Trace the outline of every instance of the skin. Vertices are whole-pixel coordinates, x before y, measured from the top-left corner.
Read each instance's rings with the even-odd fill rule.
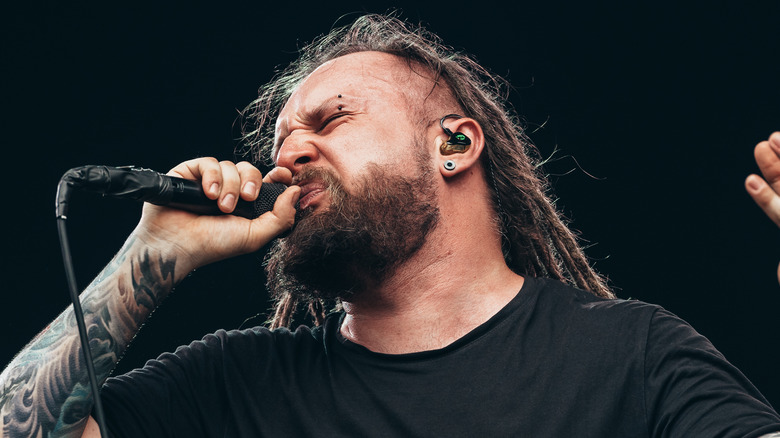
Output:
[[[433,84],[388,54],[358,53],[334,60],[314,72],[298,89],[279,116],[275,157],[278,167],[265,176],[247,163],[236,164],[205,158],[185,162],[170,171],[172,175],[200,181],[208,197],[218,200],[222,211],[231,212],[237,199],[254,200],[262,182],[296,183],[279,198],[273,211],[251,221],[233,216],[206,217],[146,204],[140,223],[115,259],[81,295],[88,326],[106,328],[91,331],[94,343],[113,346],[99,350],[98,373],[102,382],[148,315],[179,280],[197,267],[239,254],[254,251],[291,226],[297,199],[318,211],[328,205],[328,195],[316,181],[295,181],[296,175],[306,166],[320,166],[331,170],[341,177],[348,189],[372,162],[402,174],[412,174],[414,154],[408,148],[419,134],[430,155],[428,166],[435,170],[441,221],[419,253],[404,262],[386,282],[362,279],[363,288],[372,293],[355,294],[356,299],[343,303],[347,314],[341,330],[346,337],[376,352],[404,353],[444,347],[492,316],[516,294],[524,280],[507,269],[501,254],[499,235],[491,224],[484,172],[477,160],[485,145],[480,125],[470,118],[447,120],[447,128],[468,135],[474,144],[464,153],[443,157],[437,148],[446,139],[438,125],[438,116],[463,111],[443,96],[426,97]],[[67,310],[27,346],[0,376],[0,400],[4,425],[0,437],[7,436],[26,412],[13,398],[29,390],[33,406],[41,407],[35,424],[30,424],[26,435],[77,436],[100,437],[96,424],[89,415],[90,396],[77,390],[86,380],[71,312]],[[754,175],[745,182],[751,194],[777,224],[780,211],[778,198],[780,174],[779,134],[774,134],[770,142],[757,148],[757,159],[768,184]],[[56,424],[66,416],[58,408],[68,400],[82,402],[88,407],[72,425]],[[407,116],[410,103],[427,107],[435,122],[421,129],[419,123]],[[446,170],[442,164],[449,158],[456,162],[455,170]]]
[[[506,266],[500,247],[500,237],[493,225],[487,185],[478,158],[485,144],[481,128],[473,119],[448,120],[448,128],[462,132],[472,139],[473,146],[463,154],[444,156],[439,153],[439,146],[447,138],[437,122],[445,114],[463,112],[458,106],[436,107],[436,114],[423,135],[431,160],[428,164],[435,172],[441,221],[424,246],[384,282],[376,282],[369,278],[362,279],[363,291],[354,294],[354,299],[342,303],[347,314],[340,331],[347,338],[377,352],[398,354],[441,348],[451,343],[491,317],[516,295],[524,280]],[[306,166],[325,167],[340,176],[348,190],[355,178],[364,174],[367,165],[372,163],[394,169],[400,174],[410,176],[416,170],[408,163],[414,159],[410,146],[419,127],[407,117],[409,103],[424,106],[433,82],[410,71],[406,63],[391,55],[373,52],[362,52],[335,59],[316,70],[293,94],[280,114],[277,125],[276,164],[296,174]],[[327,206],[327,192],[310,192],[304,183],[302,202],[316,207]],[[456,170],[448,171],[442,166],[447,159],[456,161]],[[339,104],[345,114],[322,126],[337,113]],[[446,99],[432,97],[433,102],[442,102]],[[412,92],[398,93],[409,87]]]
[[[234,255],[254,251],[291,226],[300,189],[295,187],[288,189],[277,201],[273,210],[252,221],[232,216],[202,217],[180,211],[145,204],[141,221],[118,254],[92,284],[85,289],[80,296],[93,353],[98,381],[103,382],[147,317],[170,291],[174,285],[195,268]],[[0,437],[41,436],[67,437],[80,436],[88,422],[87,436],[99,436],[95,423],[89,416],[92,402],[72,311],[69,307],[15,357],[0,376],[0,413],[4,421]],[[262,181],[259,171],[247,163],[219,163],[213,159],[202,159],[183,163],[168,174],[202,181],[204,190],[211,199],[219,199],[222,210],[231,211],[238,196],[248,200],[255,199]]]
[[[774,132],[768,140],[758,143],[754,150],[755,159],[764,178],[754,174],[748,176],[745,182],[746,189],[754,200],[774,223],[780,227],[780,132]],[[777,275],[780,283],[780,266],[779,264]]]

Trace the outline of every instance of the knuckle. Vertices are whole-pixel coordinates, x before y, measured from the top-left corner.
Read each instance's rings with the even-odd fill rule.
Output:
[[[203,169],[210,169],[216,167],[217,163],[216,159],[212,157],[202,157],[189,161],[194,165]]]
[[[236,164],[237,169],[243,174],[252,175],[250,176],[260,175],[260,171],[254,166],[250,162],[243,161]]]

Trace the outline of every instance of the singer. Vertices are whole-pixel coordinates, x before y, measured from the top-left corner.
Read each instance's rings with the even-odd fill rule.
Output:
[[[260,436],[397,436],[780,437],[780,417],[757,389],[702,336],[673,314],[656,305],[618,298],[590,264],[577,240],[547,195],[547,183],[537,170],[538,160],[515,115],[500,98],[500,81],[467,56],[455,53],[426,31],[392,17],[367,15],[304,48],[300,59],[264,88],[247,110],[245,139],[259,162],[270,159],[276,167],[264,177],[254,165],[203,158],[178,164],[169,174],[198,182],[223,213],[231,213],[239,200],[253,202],[264,182],[288,185],[270,211],[253,220],[233,215],[208,216],[146,203],[139,224],[115,258],[81,296],[111,436],[255,437]],[[213,333],[124,375],[106,378],[138,330],[174,286],[194,269],[225,258],[257,250],[274,240],[266,259],[269,287],[277,303],[268,327]],[[91,414],[93,404],[72,313],[68,309],[23,350],[0,377],[2,436],[100,436]],[[773,220],[780,226],[780,132],[755,148],[763,176],[749,176],[745,187]],[[297,326],[302,317],[311,317],[312,326]]]

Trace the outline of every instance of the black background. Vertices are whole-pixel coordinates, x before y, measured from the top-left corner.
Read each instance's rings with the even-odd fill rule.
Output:
[[[4,238],[0,362],[4,363],[69,303],[54,218],[54,196],[59,177],[70,168],[86,164],[137,165],[165,171],[184,159],[208,155],[230,160],[237,136],[236,113],[255,97],[258,86],[270,79],[276,66],[293,60],[298,46],[361,12],[382,12],[397,6],[405,18],[422,22],[456,48],[474,54],[479,61],[514,84],[510,100],[527,121],[529,131],[544,157],[559,151],[548,167],[560,205],[586,240],[597,269],[608,275],[619,296],[657,303],[683,317],[708,338],[759,387],[776,407],[780,404],[780,383],[777,378],[780,290],[776,276],[780,247],[777,231],[742,189],[745,176],[756,171],[751,149],[780,126],[780,2],[751,5],[713,1],[681,5],[611,1],[606,3],[499,3],[407,5],[397,3],[277,4],[238,2],[111,6],[95,2],[39,3],[2,12],[2,57]],[[247,319],[267,310],[261,269],[256,254],[201,269],[183,282],[149,322],[118,369],[124,370],[220,327],[229,328],[260,322],[262,318]],[[73,200],[68,221],[79,285],[85,286],[117,250],[139,217],[141,206],[79,193]]]

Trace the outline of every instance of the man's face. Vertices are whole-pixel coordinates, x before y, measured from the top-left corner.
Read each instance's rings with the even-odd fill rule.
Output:
[[[272,292],[288,291],[306,297],[343,298],[380,281],[419,249],[425,242],[428,234],[437,224],[439,213],[436,203],[436,183],[422,123],[412,123],[408,115],[413,113],[407,94],[398,91],[410,85],[398,79],[412,75],[407,66],[391,55],[369,52],[349,55],[327,63],[314,72],[289,99],[278,120],[275,158],[277,165],[289,168],[302,189],[300,204],[301,214],[294,229],[287,238],[278,240],[269,253],[267,266],[269,286]]]
[[[314,167],[327,170],[337,176],[347,190],[356,186],[358,179],[365,174],[372,164],[402,176],[414,176],[417,166],[412,164],[416,146],[426,147],[419,140],[423,123],[419,120],[412,120],[420,111],[415,111],[422,103],[422,98],[411,100],[409,96],[415,93],[414,87],[423,88],[425,80],[410,71],[409,66],[395,56],[376,52],[361,52],[340,57],[321,66],[307,78],[291,96],[278,118],[273,153],[277,166],[289,168],[295,177],[294,182],[302,187],[300,205],[302,209],[329,204],[328,193],[319,181],[307,179],[300,171]]]

